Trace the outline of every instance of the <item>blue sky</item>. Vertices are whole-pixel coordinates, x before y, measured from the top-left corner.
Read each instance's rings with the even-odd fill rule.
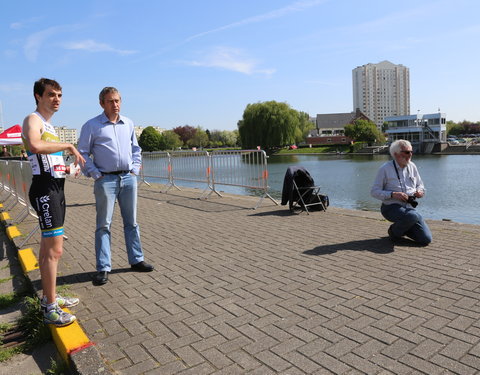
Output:
[[[480,1],[474,0],[404,0],[400,1],[370,0],[147,0],[128,1],[124,0],[40,1],[2,1],[0,16],[0,101],[3,114],[0,121],[5,128],[20,122],[35,108],[32,92],[33,82],[40,77],[54,78],[62,84],[64,97],[60,110],[53,118],[53,125],[80,128],[85,121],[101,112],[97,95],[103,86],[115,86],[121,91],[123,102],[122,113],[141,126],[155,125],[168,129],[186,124],[212,130],[235,130],[247,104],[271,100],[289,103],[294,108],[311,114],[353,111],[352,88],[352,69],[364,64],[387,60],[410,68],[411,113],[432,113],[441,109],[451,121],[480,121],[479,88]]]

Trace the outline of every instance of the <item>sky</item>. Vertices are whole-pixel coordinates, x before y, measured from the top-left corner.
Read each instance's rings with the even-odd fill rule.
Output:
[[[122,114],[132,119],[139,126],[157,126],[167,129],[188,125],[210,130],[235,130],[247,104],[273,100],[287,103],[293,108],[310,114],[353,112],[352,70],[361,65],[387,60],[410,69],[411,114],[445,112],[449,121],[480,121],[479,89],[480,37],[480,2],[476,0],[363,0],[123,0],[41,1],[1,1],[0,21],[0,125],[5,128],[24,121],[25,116],[36,109],[32,91],[34,81],[42,77],[56,79],[63,87],[63,103],[52,119],[53,125],[79,129],[88,120],[102,112],[97,96],[105,85],[118,88],[122,96]]]

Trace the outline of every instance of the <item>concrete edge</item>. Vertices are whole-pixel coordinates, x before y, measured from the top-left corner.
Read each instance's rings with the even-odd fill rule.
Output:
[[[110,369],[102,358],[95,345],[84,332],[79,323],[76,321],[65,327],[58,327],[50,325],[53,340],[61,357],[67,362],[71,370],[77,375],[113,374],[114,372]],[[20,249],[16,242],[22,235],[16,226],[12,225],[9,213],[5,211],[1,213],[0,218],[4,231],[13,245],[18,250],[18,257],[24,274],[31,284],[36,295],[41,299],[41,290],[37,287],[41,285],[41,277],[37,259],[34,252],[31,248]],[[64,308],[65,311],[70,312],[68,309]]]

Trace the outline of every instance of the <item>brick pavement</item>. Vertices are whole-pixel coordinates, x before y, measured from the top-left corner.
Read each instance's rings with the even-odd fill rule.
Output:
[[[435,241],[426,248],[414,246],[407,240],[394,246],[386,237],[388,223],[377,213],[329,208],[327,212],[291,215],[285,206],[276,206],[266,200],[258,210],[251,210],[257,198],[232,196],[199,201],[200,190],[160,192],[160,188],[140,185],[138,217],[146,259],[157,267],[154,272],[145,274],[130,272],[124,247],[121,219],[117,208],[112,226],[113,270],[106,286],[94,287],[90,280],[95,268],[94,245],[95,213],[91,181],[83,179],[67,182],[67,233],[69,237],[59,269],[65,282],[81,299],[81,304],[73,309],[86,333],[97,345],[99,353],[118,374],[480,374],[480,287],[479,226],[429,220]]]

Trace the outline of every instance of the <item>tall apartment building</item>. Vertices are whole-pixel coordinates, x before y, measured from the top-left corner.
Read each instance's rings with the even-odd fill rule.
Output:
[[[396,65],[388,61],[383,61],[377,64],[367,64],[356,68],[352,70],[353,86],[353,107],[354,111],[358,108],[380,128],[384,121],[385,117],[392,116],[410,115],[410,98],[409,69],[402,65]]]
[[[77,129],[72,129],[62,126],[64,127],[55,127],[55,130],[59,138],[59,142],[66,143],[77,144],[78,134]]]

